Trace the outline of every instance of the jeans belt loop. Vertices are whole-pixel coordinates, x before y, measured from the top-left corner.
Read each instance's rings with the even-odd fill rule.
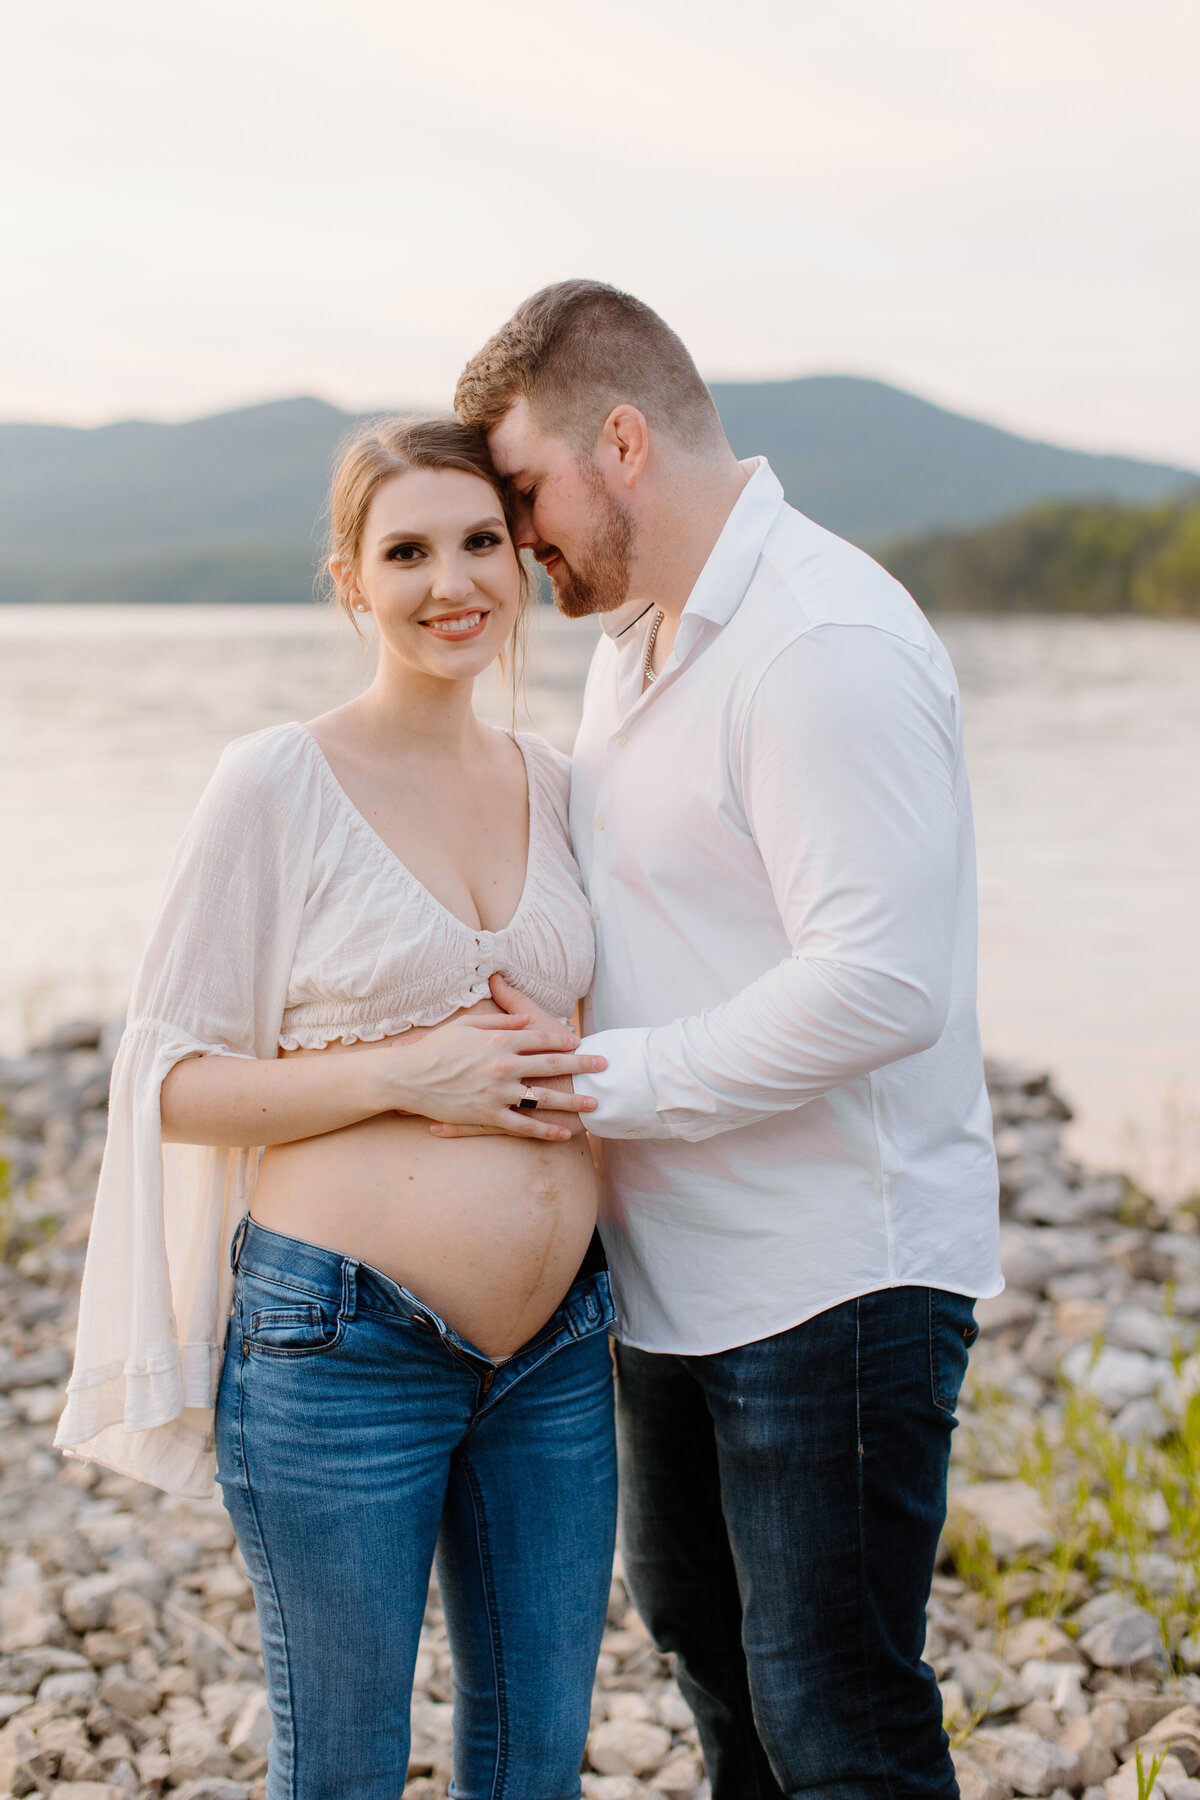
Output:
[[[342,1268],[342,1293],[341,1316],[348,1321],[354,1318],[356,1309],[356,1282],[358,1263],[350,1259],[343,1259]]]
[[[239,1221],[232,1238],[230,1248],[230,1266],[235,1272],[238,1267],[242,1247],[249,1222],[249,1213],[247,1212]]]

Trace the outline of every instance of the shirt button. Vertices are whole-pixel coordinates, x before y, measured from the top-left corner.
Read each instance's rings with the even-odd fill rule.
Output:
[[[597,816],[595,823],[595,828],[599,831],[604,831],[605,827],[605,816],[602,814]]]
[[[628,733],[623,731],[617,735],[616,743],[620,746],[625,746],[628,741]]]
[[[626,1132],[625,1136],[629,1139],[638,1139],[641,1135],[640,1131],[636,1129],[633,1129]]]

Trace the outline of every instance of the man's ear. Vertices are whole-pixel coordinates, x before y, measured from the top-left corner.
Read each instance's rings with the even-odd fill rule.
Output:
[[[621,403],[612,410],[602,425],[598,445],[598,459],[609,467],[624,486],[632,489],[643,475],[649,459],[649,428],[644,414],[630,403]]]

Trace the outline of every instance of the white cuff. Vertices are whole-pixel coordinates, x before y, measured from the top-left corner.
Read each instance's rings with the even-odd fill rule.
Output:
[[[572,1079],[575,1092],[598,1100],[597,1110],[582,1116],[588,1132],[602,1138],[671,1138],[674,1134],[668,1124],[658,1114],[648,1066],[649,1028],[612,1029],[586,1037],[579,1046],[579,1054],[605,1056],[608,1066],[602,1073],[577,1075]]]

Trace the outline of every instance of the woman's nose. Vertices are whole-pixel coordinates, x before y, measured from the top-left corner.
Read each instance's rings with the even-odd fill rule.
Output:
[[[474,591],[474,582],[472,572],[468,565],[454,558],[443,558],[436,561],[432,570],[431,593],[437,599],[450,601],[468,599]]]

